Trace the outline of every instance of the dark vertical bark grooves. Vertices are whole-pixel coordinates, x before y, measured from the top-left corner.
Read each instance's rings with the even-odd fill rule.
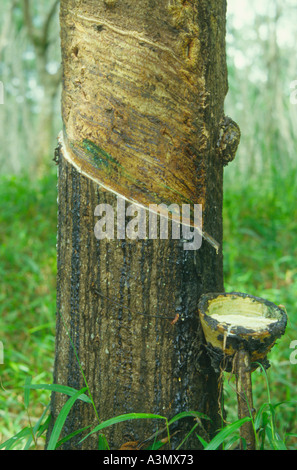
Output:
[[[72,374],[68,380],[68,385],[77,388],[80,382],[79,377],[80,373],[79,369],[79,365],[76,360],[74,348],[79,352],[80,336],[79,322],[80,306],[80,294],[79,296],[80,272],[80,190],[79,177],[76,171],[72,167],[71,171],[72,189],[71,214],[72,212],[72,225],[73,229],[72,234],[71,274],[70,295],[70,306],[71,310],[70,331],[69,331],[74,347],[69,343],[69,363],[73,365]]]

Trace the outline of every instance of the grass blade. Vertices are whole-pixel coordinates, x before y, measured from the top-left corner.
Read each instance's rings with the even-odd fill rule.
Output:
[[[202,445],[204,449],[206,448],[208,444],[202,437],[197,434],[196,435],[196,436]]]
[[[195,430],[199,425],[199,423],[196,423],[189,432],[184,438],[181,442],[176,448],[176,450],[179,450],[182,445],[186,442],[189,437]]]
[[[112,425],[129,420],[138,419],[163,419],[167,421],[168,420],[164,417],[159,415],[144,413],[130,413],[121,415],[118,416],[110,419],[103,422],[97,426],[86,436],[80,441],[80,443],[84,441],[88,437],[92,434],[100,431]]]
[[[195,418],[204,419],[210,420],[210,418],[206,415],[202,413],[193,411],[188,411],[190,412],[182,412],[173,417],[169,422],[169,426],[180,419],[185,418],[191,417]]]
[[[25,383],[24,400],[24,404],[26,409],[28,410],[29,406],[29,402],[30,386],[32,379],[32,377],[26,377]]]
[[[87,389],[86,387],[76,392],[74,395],[70,397],[61,410],[57,418],[52,431],[48,445],[47,450],[55,450],[59,436],[63,427],[67,417],[72,407],[75,402]]]
[[[20,440],[28,436],[28,435],[31,436],[31,431],[29,427],[27,427],[23,429],[14,436],[10,438],[1,444],[0,445],[0,450],[4,449],[9,450],[13,448]]]
[[[252,418],[248,417],[246,417],[239,420],[238,420],[222,429],[212,440],[204,449],[205,450],[216,450],[223,442],[226,438],[230,436],[233,432],[239,428],[245,423],[252,420]]]
[[[278,434],[279,433],[276,433],[274,442],[274,446],[275,450],[287,450],[287,448],[285,444]]]
[[[263,403],[257,412],[256,416],[254,420],[254,425],[256,430],[258,430],[260,427],[263,420],[263,413],[265,409],[269,406],[267,403]]]
[[[224,445],[224,450],[226,451],[232,448],[232,447],[238,440],[239,442],[241,438],[239,434],[237,434],[233,436],[228,443]]]
[[[66,436],[57,442],[55,449],[57,449],[66,442],[70,440],[70,439],[74,437],[85,430],[90,428],[92,426],[90,425],[89,425],[85,427],[77,430]]]
[[[108,444],[108,443],[104,434],[100,434],[98,440],[98,450],[110,450]]]
[[[30,447],[33,440],[33,436],[36,436],[37,434],[41,429],[41,424],[50,407],[50,404],[48,404],[43,413],[42,414],[42,415],[34,426],[32,430],[32,434],[27,441],[26,446],[25,444],[24,450],[28,450]],[[44,427],[43,430],[44,431],[47,427]],[[39,436],[43,433],[40,433],[38,437],[41,437]]]
[[[48,390],[53,392],[57,392],[65,394],[71,397],[75,395],[78,391],[75,389],[71,387],[57,384],[28,384],[24,386],[26,390],[26,388],[38,390],[38,389],[43,390]],[[86,395],[82,393],[80,397],[79,395],[79,399],[87,403],[92,403],[91,399]],[[87,390],[86,387],[85,390]]]

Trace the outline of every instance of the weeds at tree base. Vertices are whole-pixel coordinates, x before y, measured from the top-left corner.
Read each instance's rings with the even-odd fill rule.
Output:
[[[220,429],[213,439],[209,443],[197,433],[202,420],[210,420],[205,414],[193,411],[179,413],[170,420],[160,415],[145,413],[130,413],[117,416],[100,423],[92,429],[90,425],[75,431],[67,436],[60,438],[66,420],[75,402],[80,400],[92,406],[94,401],[85,393],[89,391],[87,387],[77,390],[71,387],[55,384],[32,384],[30,376],[26,381],[24,388],[24,405],[27,411],[29,419],[29,425],[0,445],[0,450],[12,450],[17,447],[21,450],[37,449],[40,439],[44,439],[50,423],[49,405],[45,407],[44,412],[34,426],[30,423],[29,406],[29,398],[30,390],[46,390],[57,393],[63,393],[69,397],[59,413],[52,429],[46,450],[56,450],[70,440],[88,430],[88,433],[79,441],[79,445],[92,434],[98,433],[98,450],[110,450],[107,439],[102,431],[109,427],[128,420],[145,419],[157,419],[164,422],[163,428],[142,443],[126,443],[134,446],[133,450],[162,450],[170,443],[171,435],[170,427],[179,420],[192,417],[194,423],[192,428],[185,436],[181,437],[180,442],[174,450],[186,447],[186,441],[193,432],[197,439],[197,449],[210,450],[228,450],[237,449],[241,438],[238,432],[241,426],[248,421],[253,421],[257,446],[257,450],[287,450],[286,437],[296,437],[296,434],[290,433],[281,438],[277,430],[277,408],[282,405],[291,404],[291,402],[281,402],[273,404],[271,400],[268,380],[266,372],[263,367],[267,388],[268,402],[261,405],[254,419],[247,417],[233,422]],[[160,435],[165,432],[167,436],[161,439]],[[126,449],[132,448],[127,446]]]
[[[69,397],[57,417],[49,436],[49,440],[46,446],[46,450],[55,450],[73,438],[90,429],[91,425],[76,430],[70,434],[60,439],[65,422],[75,402],[80,399],[93,407],[99,424],[91,430],[79,441],[78,446],[90,436],[96,433],[98,434],[98,450],[110,450],[107,439],[102,431],[109,427],[125,421],[139,419],[157,419],[165,421],[165,425],[163,429],[141,443],[134,443],[134,450],[158,450],[170,443],[171,436],[170,431],[171,425],[182,419],[192,417],[194,421],[192,429],[184,436],[174,450],[178,450],[185,447],[187,439],[201,424],[201,420],[211,420],[205,414],[193,411],[179,413],[171,419],[156,414],[144,413],[127,413],[101,422],[76,351],[68,331],[67,332],[72,346],[86,386],[79,390],[70,387],[57,384],[31,384],[31,377],[26,378],[24,389],[24,404],[28,417],[29,425],[14,436],[0,445],[0,449],[11,450],[17,446],[25,440],[22,450],[28,450],[32,448],[37,449],[37,440],[45,436],[50,424],[49,404],[45,409],[41,417],[33,427],[31,423],[29,412],[29,395],[31,389],[47,390],[57,393],[63,393]],[[197,440],[197,449],[202,447],[204,451],[221,449],[226,450],[237,448],[240,440],[244,441],[237,432],[244,423],[252,421],[255,434],[256,445],[258,450],[287,450],[285,439],[281,438],[277,431],[276,409],[287,402],[272,404],[267,374],[265,368],[259,363],[266,380],[268,402],[261,405],[255,417],[245,417],[222,427],[210,442],[205,441],[199,434],[195,433]],[[160,440],[156,438],[166,430],[167,437]],[[153,441],[150,445],[144,445],[149,441]],[[63,317],[61,316],[64,325],[67,330]],[[243,450],[246,444],[243,442]]]

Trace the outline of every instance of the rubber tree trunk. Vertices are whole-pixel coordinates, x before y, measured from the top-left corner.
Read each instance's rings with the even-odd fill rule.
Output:
[[[63,74],[62,113],[64,128],[60,137],[57,308],[57,326],[54,382],[81,389],[85,384],[80,367],[83,371],[101,421],[129,412],[155,413],[170,418],[183,411],[199,411],[209,416],[212,421],[202,420],[196,431],[207,440],[219,426],[218,403],[219,399],[218,378],[210,366],[198,317],[197,304],[202,292],[223,291],[222,258],[222,190],[223,164],[217,148],[227,86],[225,51],[225,26],[226,4],[224,0],[170,1],[166,0],[110,1],[87,0],[83,2],[61,0],[61,27]],[[186,250],[182,239],[143,239],[118,238],[116,230],[114,239],[96,239],[94,229],[99,217],[93,214],[100,203],[109,204],[117,214],[119,194],[125,198],[126,206],[135,201],[146,209],[150,203],[203,204],[203,230],[206,235],[199,250]],[[128,441],[143,441],[161,426],[157,420],[127,421],[106,429],[106,438],[111,449],[118,449]],[[77,400],[65,425],[64,435],[91,424],[94,428],[99,421],[91,405]],[[81,434],[64,445],[64,449],[96,449],[99,435],[93,435],[80,444]],[[193,418],[178,421],[170,445],[175,446],[196,423]],[[51,410],[54,423],[67,397],[57,393],[52,396]],[[190,450],[200,446],[194,432],[182,447]],[[217,253],[213,239],[220,245]],[[73,347],[80,361],[79,365]]]

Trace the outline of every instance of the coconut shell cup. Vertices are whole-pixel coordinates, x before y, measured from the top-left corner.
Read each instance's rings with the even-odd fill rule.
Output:
[[[209,293],[201,296],[198,306],[199,315],[205,338],[207,347],[211,358],[212,366],[217,370],[221,369],[223,364],[224,370],[231,371],[233,359],[236,352],[242,349],[249,352],[252,365],[252,371],[256,369],[260,362],[266,369],[269,365],[266,357],[278,338],[284,334],[287,323],[287,315],[284,309],[265,299],[242,293],[234,292],[229,293]]]

